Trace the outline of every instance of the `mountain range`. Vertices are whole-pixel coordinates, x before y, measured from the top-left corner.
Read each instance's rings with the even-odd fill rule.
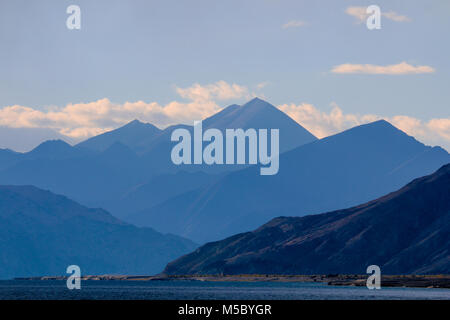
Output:
[[[19,153],[4,149],[0,151],[0,184],[9,185],[33,185],[56,193],[63,194],[87,206],[104,207],[120,218],[148,208],[170,198],[210,183],[219,175],[246,167],[242,165],[209,166],[205,165],[174,165],[169,157],[174,143],[169,139],[173,130],[182,127],[192,131],[192,126],[178,125],[161,130],[154,126],[134,120],[121,128],[93,137],[72,147],[61,140],[46,141],[28,153]],[[242,106],[232,105],[203,121],[204,128],[214,127],[223,130],[227,128],[280,128],[280,150],[285,151],[318,139],[296,122],[273,106],[256,98]],[[157,183],[163,179],[168,179],[178,186],[165,188],[165,194],[160,190],[158,198],[144,190],[159,189],[155,184],[149,189],[144,187]],[[195,181],[189,184],[180,172],[188,172]],[[206,178],[203,173],[207,173],[210,177]]]
[[[200,243],[217,240],[238,233],[253,229],[276,216],[294,214],[299,216],[350,207],[376,198],[393,191],[417,177],[429,174],[450,161],[450,156],[443,148],[426,146],[383,120],[352,128],[332,136],[303,145],[281,155],[279,174],[271,176],[259,176],[257,167],[251,167],[227,174],[213,183],[171,198],[153,207],[128,216],[127,221],[143,226],[151,226],[161,231],[179,234]]]
[[[371,200],[393,191],[415,178],[432,172],[450,161],[450,156],[443,148],[426,146],[383,120],[356,127],[319,140],[300,125],[278,109],[265,101],[256,98],[241,106],[232,105],[203,120],[203,128],[217,128],[223,131],[227,128],[264,128],[280,130],[280,168],[278,174],[271,176],[260,176],[258,166],[234,165],[173,165],[170,159],[171,148],[175,145],[170,140],[171,131],[181,127],[192,131],[192,126],[177,125],[161,130],[154,126],[135,120],[120,128],[91,138],[73,147],[61,140],[46,141],[26,154],[0,149],[0,185],[31,185],[64,195],[88,207],[102,207],[120,219],[144,227],[151,227],[161,232],[172,233],[203,243],[253,229],[274,217],[294,213],[299,216],[344,208]]]
[[[174,143],[170,141],[171,132],[178,127],[193,131],[192,125],[174,125],[163,130],[135,120],[120,128],[91,138],[74,146],[60,140],[50,140],[25,153],[0,148],[0,204],[0,277],[27,276],[63,273],[68,264],[80,264],[84,273],[157,273],[171,260],[194,249],[195,244],[218,240],[237,234],[234,238],[210,244],[183,259],[185,266],[175,263],[168,266],[167,273],[201,272],[282,271],[273,267],[266,269],[265,250],[275,250],[273,257],[283,262],[286,272],[358,271],[362,265],[371,261],[362,251],[366,248],[373,251],[373,239],[367,236],[369,230],[388,230],[393,249],[383,242],[377,260],[391,272],[439,272],[447,268],[448,253],[439,251],[438,245],[448,248],[448,217],[440,219],[442,198],[432,198],[432,192],[425,188],[438,180],[436,196],[449,185],[442,170],[430,180],[417,180],[403,190],[362,206],[358,205],[392,192],[418,177],[430,174],[450,161],[450,155],[443,148],[426,146],[383,120],[359,126],[320,140],[271,104],[259,99],[254,99],[242,106],[232,105],[203,121],[203,128],[280,129],[280,168],[277,175],[260,176],[259,166],[238,165],[232,166],[185,165],[177,166],[170,161],[170,153]],[[291,265],[277,254],[292,254],[295,262],[296,252],[268,246],[272,240],[289,249],[290,239],[303,239],[299,252],[316,251],[321,255],[310,255],[304,265]],[[403,212],[407,209],[414,213],[409,221],[406,214],[395,215],[396,203]],[[269,220],[273,221],[251,233],[256,239],[238,233],[254,229]],[[336,260],[326,260],[332,249],[343,250]],[[404,225],[416,238],[412,238],[396,224]],[[272,218],[293,215],[306,218]],[[240,241],[247,241],[255,247],[245,247]],[[428,219],[422,213],[428,210],[433,213]],[[310,215],[330,211],[336,212],[323,215]],[[233,252],[243,252],[241,256],[233,257]],[[422,199],[417,190],[424,191]],[[399,194],[392,202],[390,196]],[[232,259],[224,262],[220,258]]]
[[[258,98],[255,98],[241,106],[237,105],[231,105],[202,121],[204,129],[215,128],[221,130],[224,134],[226,129],[234,129],[241,128],[245,130],[250,128],[259,129],[280,129],[280,151],[283,152],[304,144],[317,140],[315,136],[274,106]],[[147,158],[149,158],[167,145],[170,149],[173,145],[170,139],[171,133],[178,128],[186,128],[192,133],[194,128],[189,125],[174,125],[162,130],[150,124],[142,123],[137,120],[135,120],[120,128],[91,138],[78,144],[77,146],[97,151],[104,151],[116,142],[119,142],[129,147],[135,152]],[[170,162],[170,151],[167,163]]]
[[[253,231],[235,235],[220,241],[208,243],[189,254],[169,263],[164,272],[168,274],[350,274],[364,274],[369,265],[379,265],[383,274],[450,274],[450,163],[430,175],[416,179],[399,190],[367,203],[347,209],[302,217],[278,217]],[[291,215],[298,215],[293,210]]]
[[[14,277],[50,275],[65,275],[66,267],[74,264],[80,266],[83,275],[92,274],[151,274],[160,272],[166,263],[194,249],[196,245],[189,240],[173,235],[164,235],[150,228],[139,228],[121,221],[102,209],[90,209],[62,196],[30,186],[0,186],[0,279],[8,279]]]

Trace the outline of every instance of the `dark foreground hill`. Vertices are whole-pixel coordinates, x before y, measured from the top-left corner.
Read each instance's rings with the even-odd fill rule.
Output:
[[[328,274],[332,273],[359,274],[365,273],[367,266],[374,264],[379,265],[383,274],[431,274],[450,273],[450,163],[431,175],[416,179],[401,189],[376,200],[349,209],[302,217],[278,217],[254,231],[236,235],[221,241],[209,243],[169,264],[164,271],[168,274]]]
[[[61,196],[30,186],[0,186],[0,279],[25,276],[54,275],[64,275],[68,265],[80,265],[82,274],[150,274],[160,272],[169,261],[194,249],[196,245],[187,239],[171,235],[164,235],[149,228],[140,228],[121,222],[102,209],[89,209]]]

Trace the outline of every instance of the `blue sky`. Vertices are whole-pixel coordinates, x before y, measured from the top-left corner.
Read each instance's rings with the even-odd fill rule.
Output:
[[[22,1],[1,1],[0,13],[0,126],[50,129],[70,139],[81,139],[117,126],[136,117],[144,121],[151,121],[162,127],[172,122],[186,122],[235,102],[243,103],[256,94],[290,114],[300,122],[305,121],[305,106],[312,106],[322,122],[336,121],[331,111],[341,110],[346,124],[323,124],[317,135],[326,135],[371,118],[366,116],[386,117],[409,133],[430,144],[450,145],[450,40],[450,1],[440,1],[284,1],[280,0],[214,1],[209,0],[171,1]],[[333,68],[342,64],[367,65],[384,68],[402,63],[413,68],[428,67],[433,72],[397,74],[334,73]],[[354,16],[346,12],[351,7],[366,7],[372,4],[379,5],[383,13],[393,13],[382,17],[380,30],[370,30]],[[66,25],[66,8],[73,3],[81,7],[81,30],[67,30]],[[133,105],[119,121],[111,120],[127,102],[139,102],[159,107],[157,116],[146,117],[141,107]],[[50,115],[72,103],[80,116],[77,124],[70,124],[67,115]],[[94,120],[80,118],[98,102],[104,109],[113,108],[114,112],[105,111],[103,119],[97,112]],[[10,138],[1,147],[22,148]],[[43,111],[36,121],[22,114]],[[200,97],[189,94],[200,90],[210,95]],[[177,109],[169,114],[159,110],[168,106]],[[13,106],[20,106],[27,109],[14,110],[4,109]],[[308,123],[307,127],[321,127],[320,123]],[[231,91],[229,95],[221,94],[222,90]],[[187,116],[177,114],[184,109]]]

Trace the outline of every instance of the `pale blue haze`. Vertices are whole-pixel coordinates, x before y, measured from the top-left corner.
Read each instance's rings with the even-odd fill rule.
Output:
[[[334,101],[348,113],[372,113],[388,116],[403,114],[424,120],[449,116],[450,50],[450,5],[448,1],[375,1],[382,9],[410,17],[411,21],[401,23],[383,19],[381,31],[369,31],[362,25],[355,24],[355,19],[344,12],[348,6],[368,6],[374,1],[279,1],[263,0],[241,1],[210,1],[204,0],[182,1],[28,1],[21,0],[0,2],[0,107],[16,104],[39,108],[50,105],[63,106],[70,102],[87,102],[106,97],[115,102],[144,100],[165,103],[178,98],[173,86],[186,87],[196,82],[206,84],[221,80],[254,88],[260,82],[270,83],[263,89],[264,96],[273,104],[310,102],[325,112],[330,110],[330,102]],[[436,69],[435,74],[396,76],[338,75],[329,73],[332,67],[344,63],[354,63],[383,65],[396,64],[404,61],[416,65],[429,65]],[[82,31],[69,31],[65,25],[66,15],[65,10],[69,4],[78,4],[82,11]],[[300,20],[307,23],[304,27],[283,29],[282,25],[292,20]]]

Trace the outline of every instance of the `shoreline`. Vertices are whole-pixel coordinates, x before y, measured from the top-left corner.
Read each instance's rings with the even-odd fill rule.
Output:
[[[368,275],[349,275],[339,274],[337,275],[178,275],[174,276],[164,275],[156,275],[152,276],[146,275],[90,275],[82,276],[80,280],[87,281],[186,281],[219,282],[313,282],[324,283],[330,286],[365,286]],[[381,287],[436,288],[450,289],[450,275],[385,275],[381,277]],[[12,279],[18,281],[32,281],[67,280],[68,276],[41,276],[39,277],[20,277]]]

